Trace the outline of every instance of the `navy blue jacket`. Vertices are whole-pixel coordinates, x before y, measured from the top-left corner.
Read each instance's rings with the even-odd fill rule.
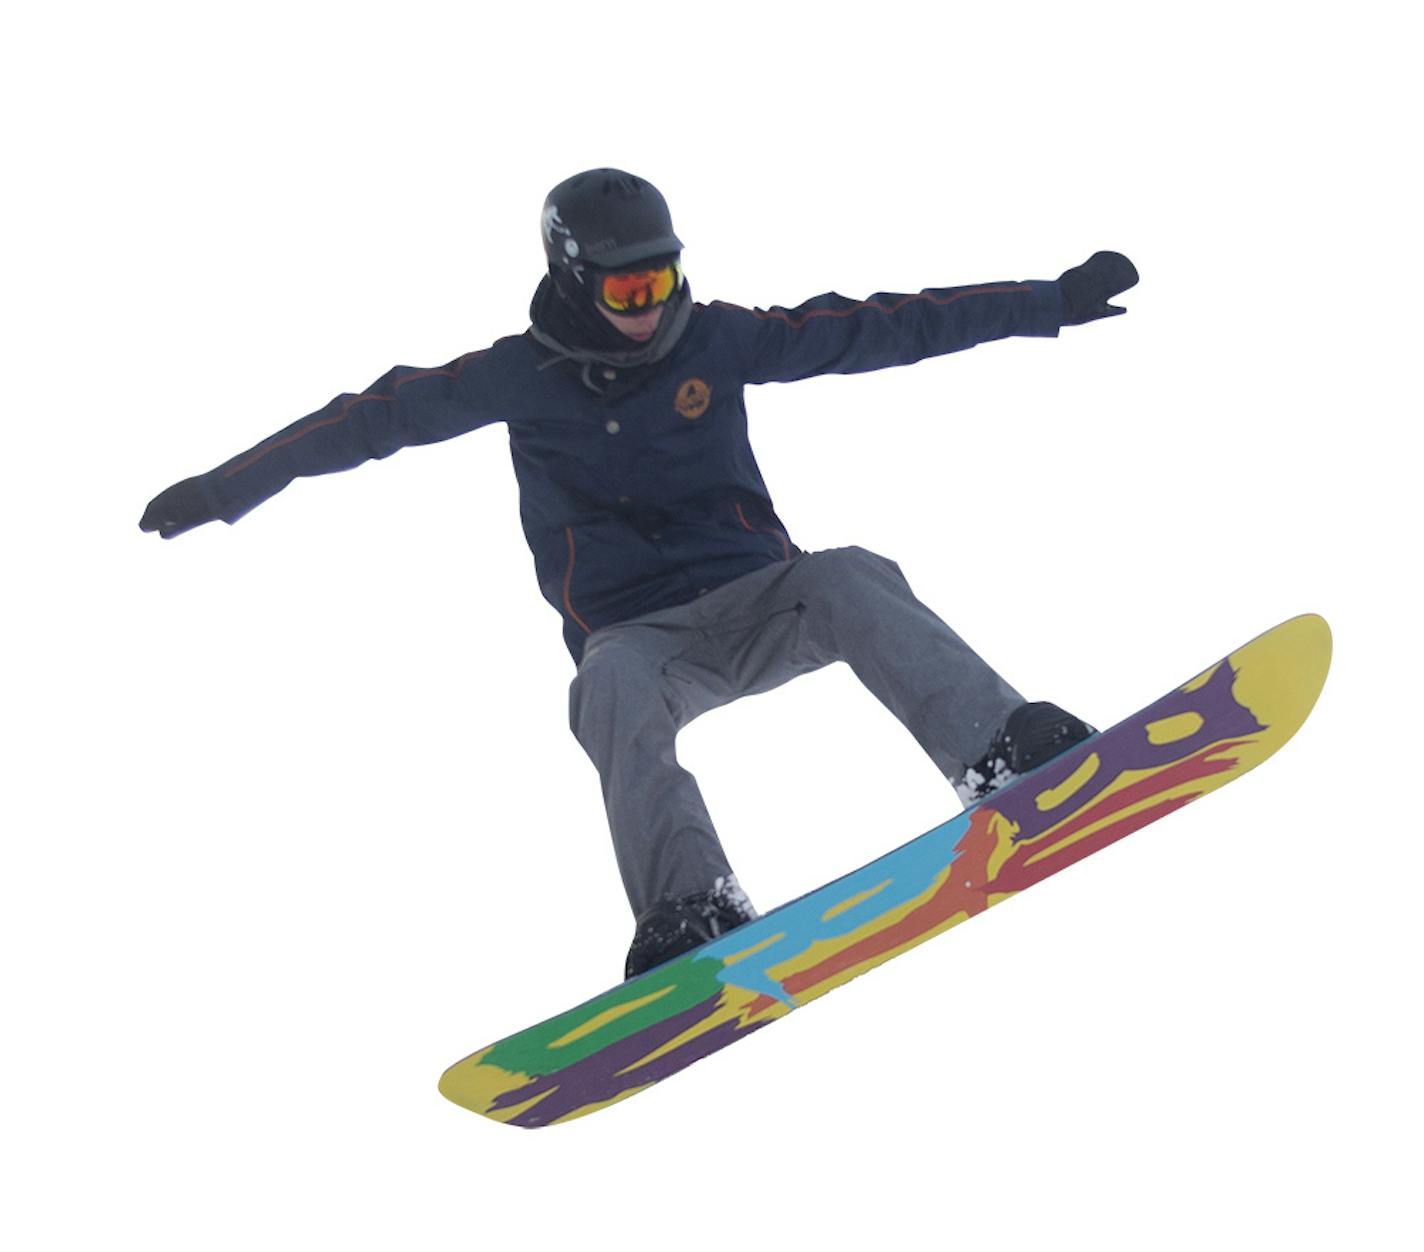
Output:
[[[878,294],[863,302],[828,293],[792,309],[749,310],[720,302],[693,305],[690,322],[669,355],[652,364],[625,370],[593,365],[601,395],[585,384],[583,365],[559,356],[525,332],[434,369],[394,368],[361,394],[345,394],[202,477],[219,516],[230,524],[296,478],[349,469],[407,446],[441,441],[498,422],[506,423],[520,492],[521,517],[542,593],[563,617],[565,640],[577,663],[591,631],[690,600],[703,592],[798,552],[774,509],[748,440],[744,386],[902,365],[1008,336],[1056,336],[1063,302],[1057,282],[1034,281],[927,290],[915,295]]]

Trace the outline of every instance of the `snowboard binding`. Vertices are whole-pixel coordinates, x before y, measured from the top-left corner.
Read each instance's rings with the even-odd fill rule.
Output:
[[[640,916],[625,966],[625,980],[671,960],[759,916],[733,874],[717,878],[710,890],[658,902]]]
[[[953,785],[956,793],[967,808],[1096,733],[1094,728],[1055,705],[1047,702],[1032,702],[1021,705],[1010,714],[1004,725],[995,735],[986,754],[967,769],[962,779]]]

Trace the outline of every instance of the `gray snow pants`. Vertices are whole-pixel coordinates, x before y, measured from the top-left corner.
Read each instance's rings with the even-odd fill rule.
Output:
[[[955,782],[988,748],[992,735],[1022,698],[915,596],[895,563],[857,546],[807,553],[724,584],[691,602],[597,630],[590,636],[570,692],[571,728],[599,772],[618,865],[635,917],[659,900],[704,891],[732,873],[695,780],[677,761],[674,739],[697,716],[741,697],[768,691],[800,675],[843,659],[866,687],[902,722],[948,779]]]

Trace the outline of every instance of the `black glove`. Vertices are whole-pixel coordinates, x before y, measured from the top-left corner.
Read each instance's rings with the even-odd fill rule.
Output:
[[[162,538],[169,539],[195,527],[216,519],[218,515],[200,484],[200,478],[185,479],[163,491],[150,502],[139,524],[144,532],[158,531]]]
[[[1100,251],[1092,255],[1086,262],[1063,273],[1058,280],[1064,299],[1063,325],[1076,325],[1100,318],[1126,313],[1125,308],[1107,303],[1108,299],[1134,286],[1139,280],[1138,272],[1128,258],[1116,252]]]

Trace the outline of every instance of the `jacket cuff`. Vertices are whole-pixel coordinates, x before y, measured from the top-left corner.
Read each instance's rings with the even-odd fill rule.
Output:
[[[251,510],[254,505],[235,501],[220,487],[220,470],[214,470],[199,478],[199,484],[214,517],[231,525]]]
[[[1024,328],[1016,333],[1023,336],[1042,337],[1057,337],[1059,330],[1063,324],[1064,304],[1061,287],[1057,281],[1035,280],[1029,283],[1031,290]]]

